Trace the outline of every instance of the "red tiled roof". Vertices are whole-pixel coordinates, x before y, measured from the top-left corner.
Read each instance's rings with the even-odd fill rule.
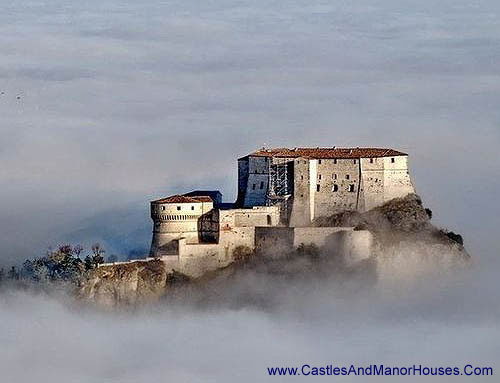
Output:
[[[326,159],[359,158],[382,157],[398,156],[407,155],[406,153],[400,152],[393,149],[381,148],[318,148],[292,148],[294,149],[284,148],[262,149],[254,152],[243,158],[250,156],[265,157],[281,157],[294,158],[301,157],[317,159]]]
[[[190,197],[179,195],[176,195],[153,201],[151,202],[156,203],[194,203],[209,202],[213,202],[211,198],[207,196],[196,196]]]

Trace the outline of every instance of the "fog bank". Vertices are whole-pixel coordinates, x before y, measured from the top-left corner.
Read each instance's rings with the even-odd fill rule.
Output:
[[[276,365],[292,366],[307,363],[314,365],[334,364],[339,365],[382,363],[389,365],[409,365],[418,364],[462,366],[468,363],[498,369],[500,333],[498,322],[500,308],[495,298],[497,270],[485,270],[476,266],[468,270],[437,274],[406,284],[400,280],[397,284],[382,281],[369,285],[359,280],[351,283],[337,283],[333,280],[314,280],[284,283],[264,277],[253,285],[246,283],[244,274],[238,281],[226,286],[228,290],[237,290],[239,282],[245,285],[247,297],[257,296],[279,304],[268,305],[254,304],[251,299],[244,303],[226,301],[241,298],[238,294],[227,293],[225,305],[208,306],[183,302],[155,305],[132,312],[101,312],[76,304],[67,298],[9,291],[0,294],[0,314],[2,318],[0,362],[3,381],[22,382],[37,380],[56,382],[143,382],[177,379],[195,382],[274,381],[267,376],[266,367]],[[339,381],[365,381],[353,376]],[[447,381],[442,377],[437,379],[425,378],[429,381]],[[287,291],[273,289],[279,285]],[[452,381],[462,381],[459,376]]]

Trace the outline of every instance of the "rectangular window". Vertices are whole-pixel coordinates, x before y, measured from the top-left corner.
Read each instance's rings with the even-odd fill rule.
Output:
[[[337,164],[337,159],[334,159],[334,164]]]
[[[370,163],[373,163],[374,161],[373,157],[372,159],[371,157],[369,160]]]
[[[320,190],[320,186],[321,185],[317,184],[317,192],[321,191]]]
[[[338,190],[338,184],[334,184],[332,188],[332,192],[337,192]]]
[[[162,206],[162,211],[166,210],[165,209],[165,206]]]
[[[181,206],[177,206],[177,210],[180,211],[181,210]]]
[[[256,188],[256,184],[253,184],[252,186],[252,190],[255,190]]]
[[[350,179],[350,175],[348,174],[347,173],[345,177],[347,181],[348,180]]]
[[[304,178],[304,176],[301,176],[301,180],[305,179]]]
[[[337,177],[337,174],[333,174],[332,178],[333,176],[333,180],[334,178],[336,181]]]
[[[350,185],[349,186],[349,192],[354,192],[355,190],[355,186],[356,185],[352,184]]]
[[[191,210],[195,210],[195,207],[193,206],[191,206]]]
[[[264,187],[264,183],[262,180],[260,184],[260,189],[262,190]]]
[[[391,163],[395,163],[395,158],[391,158]]]
[[[356,164],[357,162],[356,158],[355,160],[354,158],[353,163]]]
[[[318,164],[321,164],[322,162],[320,158],[318,161]]]
[[[319,177],[319,180],[321,180],[321,174],[317,177]]]

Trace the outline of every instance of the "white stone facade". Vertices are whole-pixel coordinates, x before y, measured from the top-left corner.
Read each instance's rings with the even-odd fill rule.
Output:
[[[402,197],[415,192],[408,170],[408,155],[391,149],[360,148],[350,149],[320,148],[313,149],[305,148],[301,149],[281,149],[261,150],[238,160],[239,178],[238,204],[243,207],[272,205],[276,203],[282,207],[282,221],[291,226],[308,226],[316,218],[328,216],[346,210],[366,211],[397,197]],[[279,183],[288,185],[285,193],[275,187]],[[281,174],[275,170],[279,164],[288,164],[286,171],[283,165]],[[281,196],[275,195],[281,192]]]

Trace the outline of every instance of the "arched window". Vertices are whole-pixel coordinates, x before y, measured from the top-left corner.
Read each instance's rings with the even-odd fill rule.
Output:
[[[337,192],[339,187],[338,188],[338,184],[334,184],[332,188],[332,192]]]

